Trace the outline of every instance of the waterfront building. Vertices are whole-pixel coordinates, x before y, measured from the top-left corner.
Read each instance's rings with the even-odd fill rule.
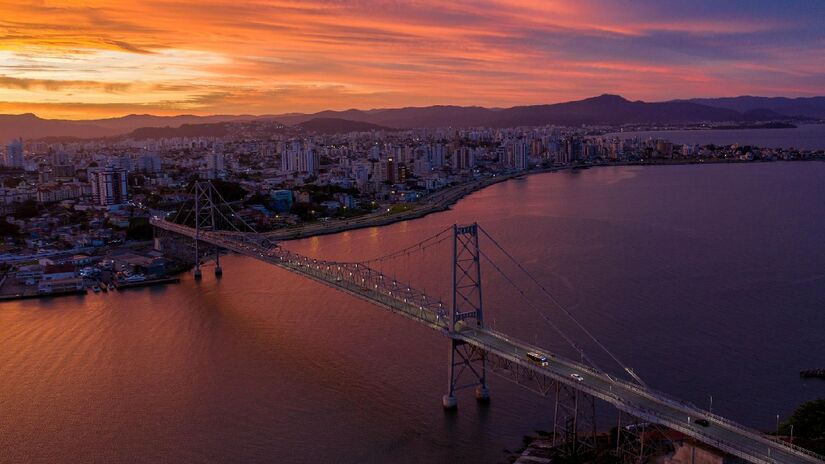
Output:
[[[528,161],[530,154],[530,145],[525,141],[519,139],[512,141],[507,144],[505,153],[504,166],[508,168],[522,170],[528,168]]]
[[[292,191],[288,190],[275,190],[270,193],[272,201],[274,207],[277,212],[282,213],[289,212],[292,206],[293,202],[293,198]]]
[[[474,169],[476,162],[474,149],[462,146],[453,153],[452,162],[452,167],[454,171],[462,171]]]

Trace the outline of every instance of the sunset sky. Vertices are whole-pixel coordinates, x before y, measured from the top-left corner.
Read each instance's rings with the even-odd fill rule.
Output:
[[[699,0],[452,0],[384,1],[380,0],[238,1],[197,0],[41,1],[0,0],[0,113],[32,112],[42,117],[83,119],[138,113],[169,114],[267,114],[328,109],[369,108],[447,104],[494,106],[559,102],[608,93],[646,100],[735,95],[809,96],[825,93],[825,1]]]

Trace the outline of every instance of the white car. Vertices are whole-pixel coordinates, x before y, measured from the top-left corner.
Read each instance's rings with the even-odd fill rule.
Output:
[[[574,373],[570,375],[571,377],[580,382],[581,382],[585,379],[582,376],[576,373]]]

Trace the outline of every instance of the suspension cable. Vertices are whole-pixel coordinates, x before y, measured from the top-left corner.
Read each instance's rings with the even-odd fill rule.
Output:
[[[212,190],[218,197],[221,203],[226,205],[226,206],[232,214],[232,217],[237,217],[243,225],[247,227],[251,232],[257,234],[257,230],[236,214],[235,210],[231,206],[224,198],[215,186],[210,182],[209,186]],[[229,220],[220,210],[215,204],[213,200],[213,206],[224,219],[234,228],[239,232],[242,232],[238,227],[234,225],[233,221]]]
[[[534,283],[538,286],[551,302],[571,319],[579,329],[583,331],[590,339],[596,343],[598,347],[612,358],[615,362],[641,385],[647,387],[647,384],[615,355],[582,324],[575,318],[571,312],[567,309],[551,294],[547,288],[543,285],[530,273],[509,253],[485,230],[479,226],[479,228],[486,237],[512,262]]]
[[[180,224],[185,224],[191,214],[194,207],[194,195],[193,191],[195,186],[193,184],[193,188],[188,192],[193,194],[193,200],[192,207],[190,207],[187,214],[182,223],[177,221],[189,201],[188,200],[184,200],[177,212],[172,220],[173,223]]]
[[[486,259],[489,264],[511,285],[528,304],[528,306],[532,309],[552,328],[575,350],[594,368],[601,370],[595,362],[590,357],[585,354],[584,350],[580,347],[570,338],[539,308],[537,304],[526,295],[526,292],[519,287],[486,253],[480,251],[481,256]]]
[[[359,264],[366,265],[370,263],[375,263],[392,259],[405,255],[413,251],[417,251],[425,249],[438,244],[449,238],[449,236],[441,237],[441,236],[452,230],[452,226],[451,226],[435,234],[408,247],[377,257],[367,260],[359,261]],[[427,243],[440,238],[441,239],[431,243]]]

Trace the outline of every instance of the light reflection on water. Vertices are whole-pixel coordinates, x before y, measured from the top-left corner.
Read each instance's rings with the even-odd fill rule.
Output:
[[[446,381],[447,341],[440,335],[328,288],[246,258],[231,256],[224,261],[225,276],[217,282],[208,272],[200,283],[186,276],[180,285],[123,292],[0,304],[0,462],[363,462],[501,462],[504,448],[518,448],[523,434],[549,426],[551,402],[492,378],[492,405],[479,409],[468,391],[460,396],[458,414],[446,417],[439,407]],[[777,163],[753,165],[597,168],[579,172],[540,175],[496,185],[459,202],[454,209],[416,221],[313,238],[288,244],[291,249],[313,256],[351,261],[375,257],[417,242],[456,222],[480,222],[600,338],[654,387],[703,405],[712,393],[715,410],[753,426],[770,429],[777,413],[788,415],[799,402],[822,395],[820,386],[798,380],[799,369],[825,366],[820,329],[825,326],[823,277],[825,216],[825,165],[818,163]],[[573,357],[574,353],[486,266],[484,284],[488,321],[498,328]],[[443,298],[449,296],[449,249],[442,247],[383,265],[384,272]],[[601,366],[610,364],[578,335],[579,340]],[[508,273],[518,273],[486,244],[482,243]],[[558,323],[573,331],[558,312],[550,312]],[[540,302],[541,294],[533,287],[529,296]]]

